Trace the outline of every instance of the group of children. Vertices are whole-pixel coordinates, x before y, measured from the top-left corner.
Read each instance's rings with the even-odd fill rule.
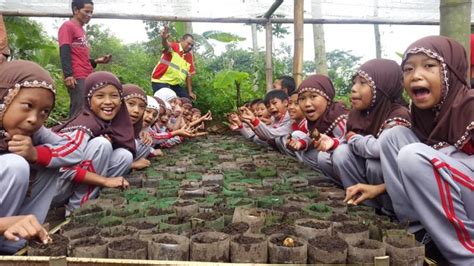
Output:
[[[168,148],[181,143],[184,139],[204,135],[204,122],[212,119],[211,112],[201,116],[201,112],[193,106],[188,98],[178,98],[175,92],[168,88],[163,88],[156,92],[154,96],[147,96],[139,86],[131,84],[121,84],[118,78],[111,73],[102,71],[92,73],[85,80],[85,103],[82,111],[66,122],[49,129],[43,125],[54,107],[56,90],[53,80],[48,72],[40,66],[30,61],[15,60],[0,64],[0,231],[3,235],[0,239],[0,252],[8,254],[16,252],[24,243],[24,239],[38,237],[43,241],[47,241],[47,234],[42,225],[51,206],[66,206],[66,217],[88,200],[98,197],[101,187],[118,188],[126,188],[130,185],[123,176],[133,169],[141,169],[151,165],[147,157],[163,155],[162,148]]]
[[[401,66],[392,60],[374,59],[362,64],[353,76],[351,94],[352,109],[348,110],[342,103],[334,101],[335,89],[330,79],[323,75],[313,75],[306,78],[294,91],[294,86],[278,87],[266,94],[264,99],[252,101],[228,116],[231,129],[238,131],[246,138],[259,144],[268,145],[287,155],[294,157],[318,171],[322,171],[329,179],[346,190],[345,203],[357,205],[361,203],[376,208],[379,213],[390,215],[409,227],[410,231],[423,236],[424,245],[432,239],[446,260],[453,264],[474,265],[474,92],[467,83],[467,58],[465,49],[457,42],[450,38],[439,36],[429,36],[416,41],[405,51]],[[410,103],[406,102],[403,96],[404,89]]]

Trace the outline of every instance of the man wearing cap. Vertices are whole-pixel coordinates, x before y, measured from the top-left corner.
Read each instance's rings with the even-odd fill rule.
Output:
[[[180,41],[180,42],[168,42],[169,34],[168,29],[166,26],[161,33],[163,49],[162,55],[159,63],[155,67],[151,78],[153,91],[155,92],[163,88],[171,88],[180,97],[189,97],[195,100],[197,96],[193,93],[192,86],[192,75],[194,75],[195,71],[193,60],[193,56],[191,52],[194,45],[194,37],[190,34],[184,34]],[[182,84],[186,84],[187,92],[182,86]]]

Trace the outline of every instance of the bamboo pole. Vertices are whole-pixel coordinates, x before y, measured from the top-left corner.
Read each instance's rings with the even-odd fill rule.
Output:
[[[258,51],[257,28],[255,23],[251,24],[252,41],[252,45],[254,56],[257,57],[258,55]]]
[[[441,23],[440,30],[440,35],[448,36],[454,39],[463,45],[466,50],[468,57],[468,67],[470,66],[469,62],[471,57],[469,57],[471,49],[470,44],[470,31],[471,7],[472,3],[468,0],[440,0],[440,19]],[[467,78],[468,84],[470,84],[469,78],[470,74],[465,78]]]
[[[303,66],[304,34],[304,26],[303,22],[304,14],[304,0],[294,0],[294,47],[293,76],[295,80],[296,87],[298,87],[302,80],[303,76],[302,69],[303,71]]]
[[[376,58],[381,58],[382,49],[381,46],[381,39],[379,26],[378,24],[374,24],[374,32],[375,42],[376,54]],[[378,0],[374,0],[374,16],[375,18],[378,17]]]
[[[272,56],[272,24],[269,20],[269,22],[267,22],[265,26],[266,34],[266,50],[265,63],[266,83],[266,90],[267,92],[271,90],[272,90],[273,77]]]
[[[314,53],[314,57],[316,73],[326,75],[328,74],[327,63],[326,52],[325,47],[325,43],[324,24],[313,24],[313,33]],[[313,18],[318,18],[322,17],[321,4],[319,0],[312,0],[312,14]]]
[[[94,18],[111,19],[149,20],[170,21],[198,22],[217,23],[249,23],[266,24],[269,20],[265,18],[248,18],[218,17],[191,17],[169,16],[153,15],[131,14],[99,13],[94,13]],[[303,20],[305,24],[370,24],[393,25],[440,25],[440,20],[417,20],[395,19],[386,19],[382,18],[372,19],[322,19],[308,18]],[[15,16],[38,17],[59,17],[68,18],[72,15],[68,12],[52,12],[46,13],[27,11],[12,11],[4,10],[2,12],[4,16]],[[295,20],[288,18],[272,18],[272,23],[293,24]]]

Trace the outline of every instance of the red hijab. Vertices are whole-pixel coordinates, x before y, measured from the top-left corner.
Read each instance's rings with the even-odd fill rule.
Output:
[[[72,131],[78,129],[82,129],[92,137],[107,135],[111,138],[113,148],[125,148],[135,155],[136,151],[133,126],[128,113],[126,105],[123,99],[123,90],[122,85],[116,76],[109,72],[99,71],[91,74],[86,78],[84,95],[85,99],[85,104],[81,112],[73,118],[61,125],[55,127],[54,130],[63,132]],[[105,121],[97,117],[91,109],[90,102],[93,92],[112,84],[118,90],[121,96],[121,105],[118,114],[110,121]]]

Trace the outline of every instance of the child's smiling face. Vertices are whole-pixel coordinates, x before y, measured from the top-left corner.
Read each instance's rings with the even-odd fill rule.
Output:
[[[442,85],[441,81],[442,73],[441,65],[439,61],[428,56],[422,53],[409,55],[402,67],[403,71],[403,84],[405,89],[415,106],[420,109],[428,109],[432,108],[440,102],[442,97]]]
[[[121,98],[120,94],[118,90],[114,85],[108,85],[104,87],[95,91],[91,97],[90,102],[90,107],[96,116],[105,121],[109,121],[113,120],[120,110],[121,104]]]

